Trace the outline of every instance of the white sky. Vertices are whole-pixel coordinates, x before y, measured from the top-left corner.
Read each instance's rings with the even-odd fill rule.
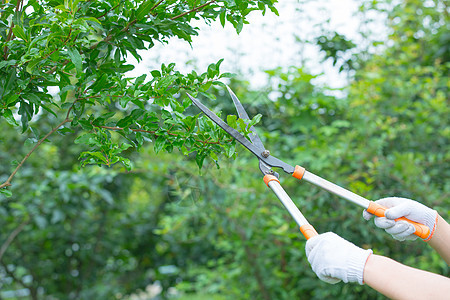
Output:
[[[245,79],[251,82],[255,86],[263,85],[265,80],[264,70],[293,65],[301,67],[303,60],[312,74],[325,73],[316,83],[325,83],[331,87],[343,87],[346,82],[345,77],[341,75],[332,67],[331,62],[321,63],[321,56],[316,46],[295,43],[295,36],[306,39],[316,36],[320,31],[316,24],[326,24],[328,29],[335,30],[349,38],[357,40],[360,21],[355,15],[358,9],[358,0],[327,0],[308,1],[305,5],[296,0],[281,0],[276,6],[279,12],[279,17],[269,11],[263,16],[258,12],[252,12],[248,19],[250,24],[245,24],[242,31],[238,36],[231,24],[227,23],[223,29],[219,21],[208,25],[199,22],[195,24],[200,28],[199,35],[193,38],[192,48],[187,42],[173,38],[165,45],[158,44],[150,50],[145,52],[140,52],[143,59],[129,76],[137,76],[151,70],[160,68],[161,63],[175,62],[179,71],[188,72],[194,69],[200,72],[204,72],[209,64],[223,58],[225,59],[221,66],[221,71],[235,73],[241,71]],[[130,63],[137,63],[130,59]]]

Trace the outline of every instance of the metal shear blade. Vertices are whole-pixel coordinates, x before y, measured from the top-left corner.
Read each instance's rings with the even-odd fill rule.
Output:
[[[227,84],[226,87],[232,99],[238,113],[238,116],[242,119],[250,119],[246,111],[237,97],[231,89],[230,89]],[[249,130],[253,133],[250,135],[250,139],[253,144],[254,145],[259,148],[263,150],[264,152],[265,148],[261,140],[255,130],[253,126],[251,126]]]
[[[263,174],[268,174],[272,173],[269,167],[278,167],[283,169],[287,173],[292,174],[296,168],[272,156],[265,157],[263,154],[265,149],[259,137],[252,126],[250,129],[252,133],[250,137],[251,142],[236,130],[227,124],[198,100],[187,93],[188,96],[197,107],[209,118],[255,155],[260,161],[260,169]],[[240,118],[249,119],[248,115],[239,100],[229,87],[227,88],[232,98],[238,112]]]

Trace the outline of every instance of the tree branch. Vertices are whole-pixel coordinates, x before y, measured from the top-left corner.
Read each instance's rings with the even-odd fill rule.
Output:
[[[65,120],[63,121],[54,128],[49,132],[41,139],[40,139],[34,147],[29,151],[9,177],[4,183],[0,185],[0,189],[9,186],[11,186],[11,182],[13,178],[24,163],[37,148],[52,134],[56,131],[63,125],[66,123],[71,122],[71,121],[68,117],[69,114],[72,108],[73,107],[71,107],[68,112]]]
[[[165,0],[161,0],[155,4],[150,10],[151,11],[152,11],[164,1]]]
[[[6,41],[5,43],[4,54],[3,56],[4,60],[7,60],[8,56],[8,48],[6,44],[7,43],[13,38],[13,33],[12,31],[15,25],[11,20],[11,23]],[[20,9],[23,4],[23,0],[20,0],[19,2],[18,0],[15,9],[16,14]]]
[[[215,2],[216,2],[216,0],[212,0],[204,4],[194,8],[188,11],[176,16],[171,18],[171,20],[175,20],[184,16],[192,12],[195,12],[202,9],[203,8]]]
[[[99,19],[105,16],[111,11],[112,11],[118,7],[121,3],[119,1],[119,4],[118,4],[112,8],[108,10],[103,14],[100,16],[96,18]]]
[[[0,261],[1,261],[4,254],[9,246],[15,238],[24,228],[30,221],[30,217],[26,217],[24,221],[15,229],[14,229],[5,241],[0,248]]]

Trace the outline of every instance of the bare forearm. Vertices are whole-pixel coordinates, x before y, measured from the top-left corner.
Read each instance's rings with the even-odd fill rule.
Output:
[[[438,215],[435,232],[434,232],[433,236],[429,242],[428,242],[430,246],[434,248],[447,263],[450,266],[450,226],[442,217]]]
[[[442,299],[447,299],[450,294],[450,279],[443,276],[420,270],[409,267],[383,256],[371,255],[367,261],[364,270],[364,282],[368,285],[379,292],[392,299],[431,299],[435,300]]]

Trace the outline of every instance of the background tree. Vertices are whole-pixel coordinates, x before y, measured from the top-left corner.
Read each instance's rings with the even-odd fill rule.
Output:
[[[118,88],[112,85],[92,95],[88,89],[76,96],[67,91],[66,97],[74,97],[69,107],[53,110],[64,119],[67,113],[79,123],[66,122],[60,135],[52,135],[52,143],[40,143],[38,155],[31,156],[14,178],[13,196],[2,200],[0,209],[1,247],[0,283],[3,297],[19,297],[21,293],[35,299],[48,297],[77,299],[94,298],[104,299],[123,298],[150,285],[161,288],[160,298],[208,299],[325,299],[384,299],[368,287],[351,284],[329,285],[318,280],[304,257],[304,241],[290,217],[263,183],[254,157],[241,147],[237,148],[207,120],[198,117],[198,110],[187,106],[177,115],[177,103],[183,105],[184,98],[177,95],[178,79],[174,79],[166,88],[172,109],[160,109],[155,99],[145,103],[143,115],[133,100],[144,97],[143,87],[149,82],[148,93],[163,79],[152,77],[151,81],[128,80],[125,94],[112,93]],[[315,173],[371,199],[392,195],[410,197],[438,209],[445,219],[449,217],[448,150],[448,48],[446,40],[447,7],[445,1],[388,2],[362,2],[361,11],[367,13],[380,12],[386,14],[391,35],[368,54],[367,49],[344,47],[339,43],[326,45],[326,54],[339,64],[343,61],[354,72],[342,98],[334,97],[328,88],[314,85],[315,76],[300,66],[270,70],[266,87],[255,90],[245,80],[233,79],[229,83],[252,116],[263,115],[257,128],[266,146],[275,155],[289,162],[301,164]],[[362,219],[360,209],[318,188],[283,176],[281,180],[284,187],[319,232],[334,231],[356,244],[410,265],[449,276],[449,268],[424,242],[400,243]],[[24,157],[41,137],[31,130],[47,133],[61,122],[44,108],[29,122],[28,129],[21,135],[14,126],[1,121],[1,153],[3,162]],[[202,100],[223,116],[236,112],[224,89],[204,82],[216,78],[207,72],[202,85],[197,80],[187,90],[205,90]],[[134,167],[129,173],[123,166],[79,168],[79,152],[90,152],[81,156],[84,162],[105,164],[106,150],[117,150],[125,143],[139,147],[138,154],[125,144],[118,159],[124,162],[133,161]],[[97,97],[88,98],[82,115],[77,116],[79,97],[109,95],[110,99],[99,105]],[[340,33],[321,35],[352,42]],[[3,163],[1,174],[10,174],[13,167]],[[152,125],[141,121],[154,115],[158,120]],[[124,108],[119,105],[123,97],[132,97]],[[345,53],[347,48],[352,50],[351,63]],[[22,104],[7,106],[11,113]],[[193,139],[222,144],[195,143]],[[107,112],[117,112],[114,116],[101,116]],[[140,138],[154,142],[139,144]],[[51,100],[62,107],[57,96]],[[5,70],[19,67],[5,64]],[[187,157],[180,155],[198,149]],[[224,159],[237,154],[237,160]],[[134,131],[141,128],[155,133]],[[85,56],[81,67],[88,66]],[[215,63],[207,71],[217,70]],[[178,151],[176,141],[183,141]],[[212,94],[218,100],[208,101]],[[78,144],[67,143],[78,138]],[[220,170],[215,164],[221,158]],[[204,165],[199,174],[197,165]],[[107,134],[118,131],[123,135]]]

